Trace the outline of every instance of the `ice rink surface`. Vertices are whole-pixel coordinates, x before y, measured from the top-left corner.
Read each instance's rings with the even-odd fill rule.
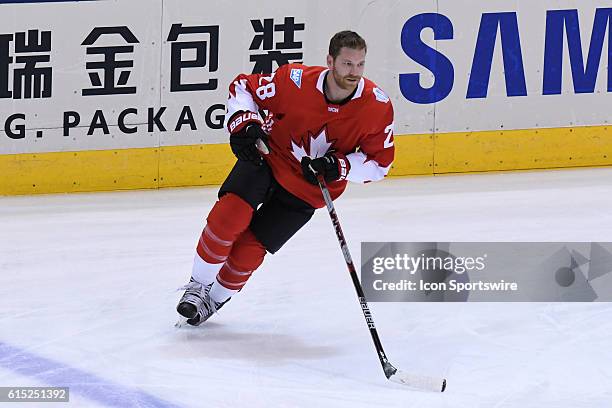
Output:
[[[0,386],[69,385],[71,402],[52,406],[97,407],[373,407],[474,408],[478,407],[603,408],[612,405],[612,305],[604,303],[479,303],[453,304],[375,303],[370,305],[390,362],[408,372],[448,377],[448,390],[442,394],[411,391],[384,378],[327,213],[323,210],[278,253],[268,257],[243,290],[203,327],[175,329],[177,290],[189,277],[195,244],[216,197],[216,187],[167,190],[0,198]],[[612,168],[393,179],[363,186],[353,185],[335,204],[356,264],[360,262],[360,241],[612,241]]]

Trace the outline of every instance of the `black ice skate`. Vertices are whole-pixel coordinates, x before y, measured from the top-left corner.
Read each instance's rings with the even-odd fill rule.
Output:
[[[185,289],[185,291],[177,306],[177,312],[182,316],[188,319],[196,318],[199,309],[212,285],[212,283],[204,287],[203,285],[191,278],[189,283],[180,289]]]
[[[196,314],[193,318],[189,318],[187,321],[188,324],[194,326],[199,326],[211,317],[215,313],[226,303],[231,299],[228,299],[223,302],[216,302],[209,297],[208,293],[212,285],[205,286],[205,295],[203,300]]]

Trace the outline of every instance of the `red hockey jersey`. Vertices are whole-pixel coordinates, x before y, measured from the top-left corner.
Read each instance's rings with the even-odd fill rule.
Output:
[[[226,120],[239,111],[257,112],[262,108],[270,113],[264,128],[270,132],[269,143],[272,152],[264,157],[271,168],[276,180],[289,192],[316,208],[325,206],[319,187],[308,183],[303,177],[300,163],[303,156],[320,157],[330,150],[345,154],[350,164],[350,169],[345,180],[327,183],[332,199],[337,198],[344,190],[348,181],[363,183],[382,179],[388,172],[394,158],[393,127],[393,108],[389,97],[369,79],[361,78],[353,98],[341,105],[326,102],[323,85],[329,69],[322,67],[310,67],[298,64],[282,65],[273,75],[259,74],[239,74],[231,84]]]

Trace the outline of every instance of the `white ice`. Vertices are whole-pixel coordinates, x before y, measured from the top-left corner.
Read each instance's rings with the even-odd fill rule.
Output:
[[[174,291],[188,279],[196,241],[216,195],[216,187],[146,191],[0,198],[0,342],[90,374],[127,389],[140,391],[175,406],[196,407],[475,407],[600,408],[612,406],[612,304],[600,303],[445,303],[375,303],[370,305],[390,362],[406,371],[448,378],[448,389],[442,394],[411,391],[384,378],[327,214],[324,209],[277,254],[269,256],[244,289],[203,327],[175,329],[175,305],[181,293]],[[612,241],[612,168],[395,179],[362,186],[353,185],[335,204],[357,265],[361,241]],[[43,385],[35,378],[20,373],[0,356],[0,386]],[[74,392],[70,406],[109,406],[110,400],[93,400]],[[118,406],[148,406],[145,401],[126,396]],[[62,379],[62,369],[53,377]]]

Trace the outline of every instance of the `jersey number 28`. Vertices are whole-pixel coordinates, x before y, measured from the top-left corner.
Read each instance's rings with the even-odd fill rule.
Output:
[[[274,96],[276,91],[275,87],[275,83],[273,82],[274,74],[269,77],[261,77],[259,80],[259,84],[260,86],[256,89],[256,93],[260,100],[263,100]],[[267,84],[262,84],[263,80],[267,82]]]

